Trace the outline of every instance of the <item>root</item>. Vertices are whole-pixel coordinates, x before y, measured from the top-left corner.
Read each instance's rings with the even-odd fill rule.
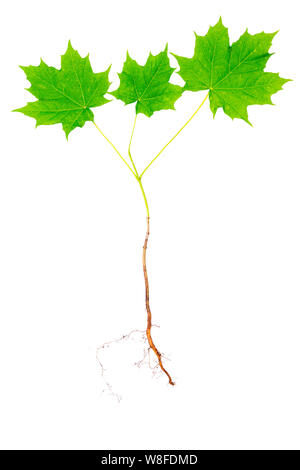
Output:
[[[162,355],[154,344],[151,333],[152,323],[152,315],[149,302],[149,284],[146,263],[146,254],[149,236],[150,234],[150,227],[149,223],[151,218],[147,217],[147,228],[145,240],[143,248],[143,267],[145,283],[145,298],[147,314],[147,325],[146,334],[149,346],[157,357],[158,363],[160,368],[163,372],[168,378],[169,384],[174,386],[175,384],[170,375],[163,365],[162,360]]]
[[[114,391],[112,385],[107,379],[105,374],[106,370],[102,362],[99,357],[100,351],[111,346],[111,345],[120,343],[120,342],[129,340],[134,333],[138,333],[142,334],[143,341],[146,341],[146,335],[145,331],[139,330],[131,330],[128,335],[123,335],[118,339],[106,342],[97,348],[96,353],[96,359],[101,369],[101,375],[104,382],[104,388],[101,393],[109,393],[113,397],[119,402],[121,401],[122,397]],[[142,365],[147,355],[147,351],[145,351],[143,359],[134,364],[138,367]]]
[[[149,227],[149,217],[147,217],[147,228],[145,240],[143,247],[143,268],[145,283],[145,299],[147,315],[147,326],[146,331],[134,329],[129,334],[123,335],[119,338],[111,341],[106,342],[97,348],[96,357],[98,363],[101,369],[101,373],[105,386],[101,393],[107,392],[119,402],[121,401],[121,396],[114,391],[112,386],[106,377],[105,370],[102,360],[99,359],[100,351],[120,342],[129,340],[136,333],[142,334],[142,340],[149,345],[144,351],[142,359],[134,363],[135,366],[140,367],[146,363],[148,358],[149,367],[154,375],[159,370],[167,376],[169,384],[174,386],[175,384],[171,376],[164,366],[162,360],[168,359],[158,350],[153,341],[151,331],[153,327],[158,327],[158,325],[152,324],[152,315],[149,302],[149,284],[146,263],[146,254],[149,236],[150,232]],[[151,361],[150,354],[151,350],[153,351],[157,360],[156,365],[151,365]]]

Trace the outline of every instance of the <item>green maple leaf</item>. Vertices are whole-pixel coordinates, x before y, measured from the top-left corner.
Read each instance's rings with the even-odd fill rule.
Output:
[[[34,102],[30,102],[24,107],[14,110],[36,119],[36,126],[61,123],[67,138],[70,132],[77,127],[82,127],[86,121],[94,121],[94,116],[91,108],[100,106],[110,101],[103,97],[108,91],[110,84],[108,77],[110,66],[105,72],[99,73],[94,73],[91,67],[88,54],[85,58],[82,58],[69,42],[66,53],[61,58],[61,70],[50,67],[42,61],[39,66],[31,66],[25,67],[21,66],[32,86],[28,90],[39,100]]]
[[[127,58],[123,66],[122,72],[118,74],[120,79],[120,84],[118,89],[111,93],[115,98],[122,100],[125,104],[136,103],[136,114],[142,113],[149,117],[152,116],[155,111],[171,109],[175,109],[174,106],[175,101],[182,95],[183,87],[169,83],[170,78],[175,69],[170,67],[167,49],[167,45],[164,51],[155,56],[150,53],[145,65],[141,66],[127,54]]]
[[[268,51],[272,44],[272,40],[276,33],[268,34],[263,32],[255,35],[250,35],[247,30],[239,39],[230,46],[229,42],[228,29],[224,27],[221,18],[214,27],[210,27],[206,36],[196,36],[195,50],[193,58],[186,58],[174,54],[180,66],[179,74],[186,83],[184,89],[192,91],[209,90],[210,107],[214,116],[218,108],[223,108],[224,112],[233,119],[240,118],[250,124],[248,117],[247,106],[257,104],[272,104],[271,95],[282,89],[282,85],[290,80],[282,79],[277,73],[263,72],[266,64],[271,55]]]

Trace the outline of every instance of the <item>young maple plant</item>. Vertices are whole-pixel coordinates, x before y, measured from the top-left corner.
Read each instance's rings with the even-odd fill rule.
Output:
[[[146,335],[150,350],[155,354],[159,367],[167,377],[169,384],[174,385],[173,379],[163,364],[163,359],[152,338],[152,317],[149,301],[149,286],[146,262],[146,255],[150,229],[150,212],[142,181],[144,174],[172,141],[177,137],[198,112],[209,97],[211,111],[214,117],[219,107],[232,119],[239,118],[250,124],[247,109],[249,105],[272,104],[271,95],[279,91],[288,80],[282,78],[276,73],[264,72],[267,61],[272,56],[269,52],[275,33],[268,34],[263,33],[252,35],[246,31],[237,41],[230,45],[228,31],[223,25],[220,17],[219,22],[208,30],[205,36],[195,35],[195,48],[193,57],[189,58],[173,54],[180,67],[178,73],[185,83],[183,87],[170,83],[170,79],[175,70],[170,65],[167,46],[158,56],[150,54],[144,66],[140,65],[127,54],[123,69],[119,75],[120,83],[118,89],[109,93],[110,84],[109,79],[110,66],[105,72],[94,73],[90,65],[89,56],[82,58],[69,42],[67,50],[61,59],[61,70],[51,67],[41,60],[40,66],[22,67],[31,85],[28,90],[37,100],[15,110],[36,119],[36,126],[61,123],[67,139],[72,130],[90,121],[111,146],[132,174],[138,184],[144,199],[147,216],[147,227],[142,256],[145,285],[145,297],[147,316]],[[207,91],[204,98],[188,120],[150,162],[142,172],[138,171],[131,153],[131,146],[138,114],[143,114],[150,118],[157,111],[174,109],[175,102],[187,91],[196,92],[203,90]],[[128,161],[118,150],[96,123],[91,109],[108,103],[107,92],[127,105],[135,102],[135,116],[128,149]]]

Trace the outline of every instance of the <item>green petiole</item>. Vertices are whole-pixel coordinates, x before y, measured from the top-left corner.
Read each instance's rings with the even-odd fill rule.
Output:
[[[176,133],[160,151],[151,161],[142,172],[140,175],[139,175],[131,153],[131,146],[136,125],[137,119],[137,113],[135,116],[134,122],[131,134],[129,143],[128,152],[129,157],[132,164],[132,168],[118,150],[114,144],[110,141],[95,122],[96,121],[92,121],[97,129],[106,140],[112,147],[128,168],[134,176],[138,183],[142,193],[145,204],[147,215],[147,217],[150,217],[149,211],[149,207],[147,199],[142,182],[141,181],[142,177],[147,170],[162,153],[167,147],[182,131],[189,123],[203,106],[209,95],[208,93],[204,99],[196,110],[180,129]]]

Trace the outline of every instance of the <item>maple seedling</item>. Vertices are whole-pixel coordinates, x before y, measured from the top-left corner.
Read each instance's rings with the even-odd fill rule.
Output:
[[[159,367],[167,377],[169,384],[174,385],[173,379],[163,364],[162,356],[152,338],[152,318],[149,301],[149,286],[146,262],[146,255],[150,229],[150,216],[148,203],[142,182],[144,174],[172,141],[177,137],[203,106],[209,98],[210,108],[214,117],[219,107],[232,119],[239,118],[250,124],[247,109],[249,105],[273,104],[270,96],[282,89],[283,84],[290,80],[281,78],[278,73],[264,72],[267,61],[272,56],[269,52],[275,33],[268,34],[264,33],[250,35],[247,30],[237,41],[230,45],[228,33],[220,18],[219,22],[208,30],[205,36],[195,35],[195,44],[194,57],[188,58],[173,54],[180,67],[178,73],[185,83],[183,87],[170,83],[170,79],[175,70],[170,65],[167,46],[158,56],[150,54],[144,66],[140,65],[127,54],[123,69],[119,75],[120,83],[118,89],[109,93],[110,84],[109,79],[110,66],[105,72],[93,73],[88,56],[82,58],[69,42],[67,50],[61,59],[61,70],[51,67],[42,61],[39,66],[21,67],[32,86],[27,90],[38,99],[16,110],[37,120],[35,126],[61,123],[67,139],[72,130],[90,121],[112,147],[135,178],[143,195],[147,216],[147,227],[143,250],[143,265],[147,318],[146,335],[150,350],[155,354]],[[187,91],[195,92],[207,90],[205,97],[187,121],[139,174],[131,153],[131,146],[138,114],[143,114],[150,118],[156,111],[173,109],[176,101]],[[135,116],[128,149],[128,160],[119,151],[95,122],[92,108],[102,106],[110,101],[104,96],[108,93],[127,104],[135,103]]]

